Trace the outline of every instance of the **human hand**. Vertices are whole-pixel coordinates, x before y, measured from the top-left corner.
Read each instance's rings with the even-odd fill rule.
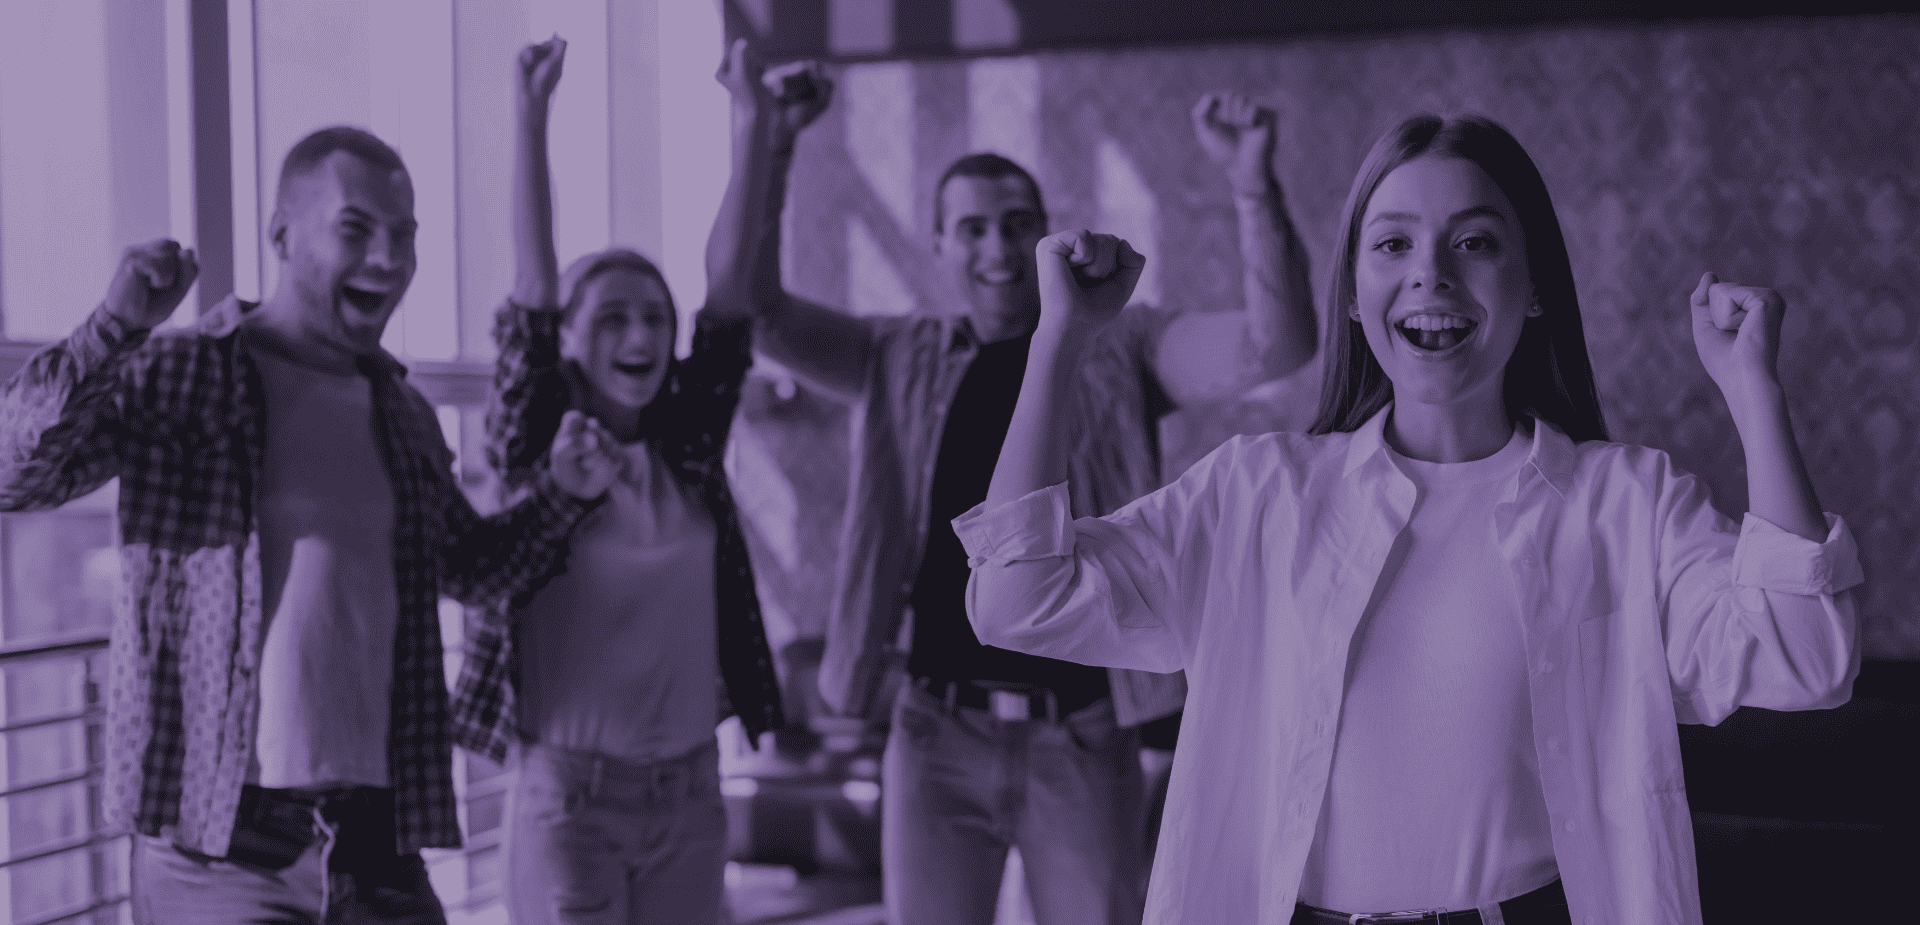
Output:
[[[547,41],[527,45],[518,56],[518,89],[522,100],[545,110],[561,76],[567,43],[556,34]]]
[[[1133,250],[1129,243],[1117,236],[1082,230],[1056,233],[1043,239],[1036,249],[1042,308],[1041,327],[1066,336],[1087,336],[1113,320],[1127,304],[1143,271],[1147,259]]]
[[[625,464],[625,457],[619,450],[617,443],[597,420],[577,410],[570,410],[564,415],[550,450],[550,471],[555,482],[562,490],[581,500],[592,500],[601,496],[621,474]]]
[[[1694,342],[1701,361],[1737,416],[1750,409],[1753,404],[1778,393],[1777,360],[1785,303],[1777,291],[1768,288],[1719,282],[1715,274],[1705,272],[1690,299]]]
[[[1270,182],[1271,162],[1275,146],[1277,117],[1273,110],[1254,103],[1242,94],[1229,92],[1205,94],[1190,111],[1196,136],[1211,160],[1225,170],[1236,193],[1255,194],[1265,191]]]
[[[790,140],[819,117],[829,106],[834,90],[834,84],[817,61],[790,62],[765,70],[761,80],[772,95],[778,118],[776,127]]]
[[[180,304],[198,276],[197,261],[193,250],[181,248],[177,242],[169,239],[159,239],[127,249],[110,283],[105,303],[108,311],[125,326],[139,330],[150,330],[166,320]]]

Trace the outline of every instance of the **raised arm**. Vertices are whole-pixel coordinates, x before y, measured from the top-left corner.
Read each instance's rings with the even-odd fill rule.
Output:
[[[1289,217],[1281,186],[1272,168],[1277,122],[1274,112],[1236,93],[1211,93],[1199,100],[1190,113],[1196,137],[1211,161],[1224,172],[1231,189],[1238,225],[1244,305],[1241,325],[1191,325],[1193,336],[1214,339],[1229,337],[1232,342],[1213,345],[1205,352],[1222,356],[1234,369],[1232,376],[1205,376],[1193,386],[1209,398],[1230,398],[1259,383],[1285,377],[1310,362],[1317,348],[1317,322],[1309,283],[1307,255]],[[1187,329],[1175,322],[1173,337]],[[1174,387],[1173,393],[1194,391]]]
[[[552,95],[561,76],[567,42],[556,35],[545,42],[530,44],[517,57],[515,164],[512,185],[512,218],[516,273],[512,301],[525,308],[557,308],[559,270],[554,242],[551,185],[548,151],[548,122]]]
[[[1185,634],[1172,626],[1180,590],[1164,578],[1182,571],[1173,564],[1177,555],[1206,557],[1212,531],[1192,527],[1206,497],[1207,466],[1105,518],[1070,521],[1066,481],[1069,471],[1068,398],[1078,379],[1080,362],[1097,333],[1119,315],[1140,277],[1146,260],[1119,238],[1080,231],[1050,235],[1036,248],[1042,310],[1014,414],[984,503],[954,522],[974,569],[968,589],[968,616],[982,643],[1087,664],[1165,672],[1184,668]]]
[[[569,399],[558,372],[561,313],[558,303],[558,270],[554,245],[547,129],[551,98],[562,72],[566,43],[557,36],[525,47],[516,58],[516,135],[512,198],[515,275],[514,290],[495,318],[496,363],[486,416],[488,464],[501,476],[508,498],[515,498],[532,486]]]
[[[125,399],[121,375],[127,357],[146,340],[149,331],[171,315],[198,276],[195,254],[170,240],[159,240],[126,250],[103,303],[68,337],[39,351],[0,388],[0,511],[48,510],[96,489],[118,474],[117,438]]]
[[[1776,373],[1784,302],[1775,290],[1717,282],[1713,273],[1706,273],[1690,299],[1696,349],[1711,378],[1720,389],[1732,414],[1745,451],[1751,513],[1815,543],[1827,536],[1827,525],[1791,427],[1785,393]]]
[[[781,224],[795,143],[799,133],[830,104],[833,86],[817,65],[802,63],[765,71],[744,39],[734,41],[717,77],[732,97],[732,175],[719,219],[709,239],[707,258],[710,279],[728,301],[747,303],[757,319],[756,348],[821,388],[847,399],[862,394],[873,342],[873,328],[866,320],[797,298],[785,290],[781,275]]]
[[[1118,317],[1138,282],[1147,260],[1118,237],[1081,231],[1052,234],[1039,243],[1036,254],[1041,294],[1042,312],[1009,430],[990,484],[986,504],[988,509],[1009,503],[1043,488],[1066,481],[1069,470],[1068,420],[1069,396],[1078,378],[1080,363],[1098,332]]]
[[[1712,508],[1706,488],[1690,475],[1656,481],[1673,487],[1662,495],[1659,568],[1669,657],[1682,721],[1715,723],[1742,704],[1780,711],[1834,707],[1848,700],[1860,660],[1857,607],[1852,590],[1864,580],[1854,540],[1840,517],[1823,514],[1793,434],[1776,368],[1784,301],[1774,290],[1720,283],[1708,272],[1690,297],[1695,345],[1700,357],[1730,407],[1745,452],[1750,502],[1748,515],[1737,530]]]

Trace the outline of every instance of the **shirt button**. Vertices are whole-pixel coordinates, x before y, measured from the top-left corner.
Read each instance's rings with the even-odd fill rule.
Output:
[[[1564,823],[1563,827],[1564,831],[1571,833],[1576,830],[1576,825],[1574,821],[1569,820]]]

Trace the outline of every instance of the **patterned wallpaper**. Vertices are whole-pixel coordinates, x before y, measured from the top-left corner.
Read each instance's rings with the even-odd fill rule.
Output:
[[[1237,310],[1239,260],[1227,187],[1194,143],[1185,114],[1201,92],[1237,87],[1280,112],[1278,171],[1312,260],[1315,293],[1323,293],[1339,206],[1370,140],[1412,110],[1481,111],[1508,125],[1541,165],[1566,230],[1605,407],[1618,439],[1661,447],[1710,481],[1724,510],[1745,510],[1741,449],[1722,401],[1693,354],[1685,299],[1701,272],[1780,288],[1790,304],[1782,362],[1797,430],[1825,506],[1850,519],[1867,560],[1867,656],[1920,660],[1920,315],[1910,302],[1920,285],[1920,85],[1920,16],[1799,21],[1546,28],[1309,39],[1248,45],[1047,54],[1024,58],[853,65],[840,73],[841,97],[801,142],[789,212],[787,279],[792,290],[861,313],[942,310],[950,301],[928,271],[932,186],[946,162],[966,151],[991,147],[1030,165],[1043,183],[1055,228],[1084,225],[1127,235],[1153,260],[1143,296],[1164,307]],[[845,494],[846,414],[767,370],[751,390],[736,460],[777,640],[818,632],[831,596],[816,565],[832,554]],[[1312,372],[1225,406],[1190,410],[1162,423],[1174,472],[1230,433],[1299,425]]]

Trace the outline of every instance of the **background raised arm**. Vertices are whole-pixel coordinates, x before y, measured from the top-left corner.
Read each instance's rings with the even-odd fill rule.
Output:
[[[558,271],[553,232],[552,199],[547,136],[551,97],[561,76],[566,47],[566,41],[556,35],[545,42],[532,44],[523,49],[516,61],[517,132],[512,211],[516,267],[513,302],[531,308],[554,307],[558,297]]]
[[[744,39],[734,41],[717,77],[733,98],[733,175],[707,253],[710,281],[733,290],[726,298],[748,301],[760,322],[755,341],[757,349],[819,387],[843,398],[856,397],[863,389],[873,338],[871,325],[862,319],[809,302],[786,292],[781,276],[781,220],[796,136],[829,106],[834,86],[815,63],[795,63],[767,71]]]
[[[1253,385],[1289,375],[1311,361],[1317,348],[1317,320],[1309,282],[1307,256],[1288,215],[1282,190],[1272,168],[1277,133],[1275,112],[1236,93],[1210,93],[1200,99],[1190,112],[1197,139],[1210,159],[1224,172],[1230,184],[1237,217],[1243,271],[1244,323],[1237,329],[1250,349],[1242,355],[1243,370],[1220,386],[1236,394]]]

